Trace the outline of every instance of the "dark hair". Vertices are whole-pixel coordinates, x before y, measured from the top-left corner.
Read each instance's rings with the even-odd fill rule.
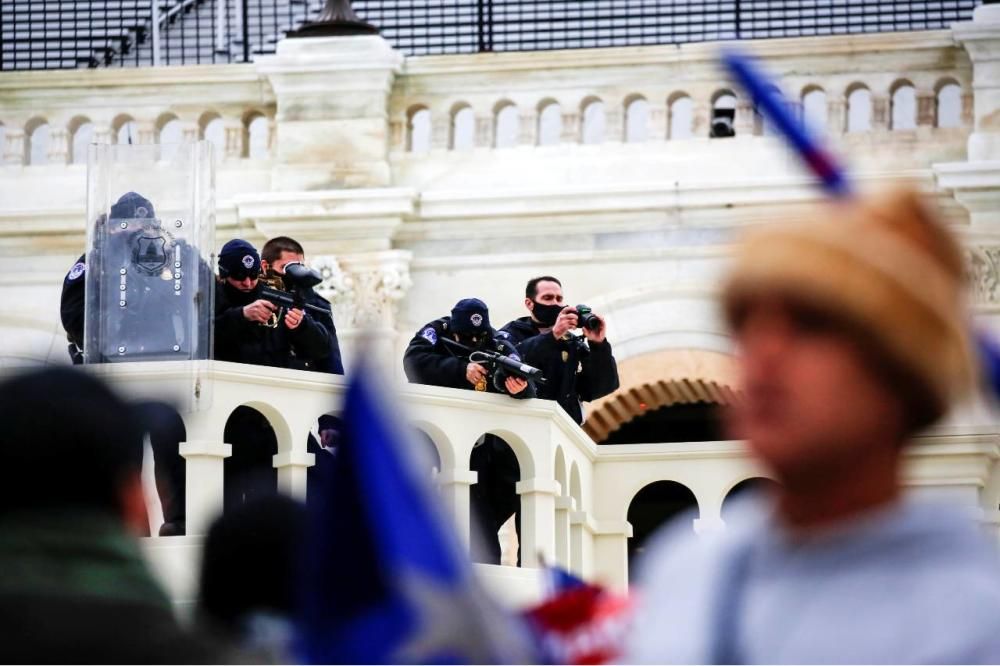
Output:
[[[264,245],[261,251],[261,259],[268,262],[270,264],[280,258],[282,252],[289,252],[304,256],[304,251],[302,245],[290,237],[284,236],[280,236],[268,240]]]
[[[533,300],[537,293],[537,284],[543,281],[548,281],[556,283],[561,287],[561,283],[557,278],[550,276],[541,276],[530,279],[527,283],[525,293],[526,298]]]
[[[293,499],[277,494],[257,498],[224,514],[211,525],[204,543],[198,609],[199,617],[222,632],[238,634],[243,620],[254,612],[267,611],[288,617],[295,613],[296,575],[300,547],[305,536],[306,524],[305,508]]]
[[[48,368],[18,374],[0,383],[0,513],[20,510],[98,508],[121,516],[121,487],[129,475],[139,473],[142,453],[142,429],[134,410],[103,382],[89,374],[70,368]]]

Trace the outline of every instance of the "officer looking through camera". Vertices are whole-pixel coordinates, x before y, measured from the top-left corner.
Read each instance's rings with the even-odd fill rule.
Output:
[[[583,423],[582,401],[591,401],[612,393],[619,387],[618,373],[610,342],[606,341],[606,325],[604,319],[585,306],[567,306],[564,301],[561,282],[553,276],[541,276],[529,280],[526,286],[524,303],[530,315],[509,322],[498,333],[498,337],[508,340],[516,346],[524,362],[541,370],[548,383],[539,387],[537,397],[556,400],[577,423]],[[582,335],[573,332],[578,328],[582,329]]]

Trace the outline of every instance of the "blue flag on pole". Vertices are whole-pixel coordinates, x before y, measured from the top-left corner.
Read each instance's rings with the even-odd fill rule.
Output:
[[[309,530],[303,562],[297,637],[298,656],[306,663],[494,663],[532,660],[530,640],[512,615],[501,612],[478,586],[465,548],[430,485],[431,470],[418,466],[410,439],[395,420],[392,395],[379,390],[374,377],[361,366],[348,389],[342,414],[343,430],[335,455],[317,454],[316,489],[310,494]]]

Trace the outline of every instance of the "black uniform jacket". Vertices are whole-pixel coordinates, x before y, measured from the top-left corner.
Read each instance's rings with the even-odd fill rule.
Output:
[[[591,401],[609,394],[619,387],[618,373],[610,342],[596,343],[590,342],[590,354],[581,356],[577,344],[564,340],[558,340],[549,332],[541,333],[536,323],[528,316],[507,323],[497,334],[500,338],[510,340],[517,348],[525,363],[540,369],[548,382],[539,388],[537,397],[556,400],[577,423],[582,423],[583,419],[581,401]]]
[[[276,367],[292,368],[300,367],[299,360],[319,360],[330,354],[330,336],[326,329],[306,313],[297,329],[288,329],[282,320],[275,329],[247,320],[243,315],[243,307],[259,299],[260,282],[252,291],[244,293],[219,280],[217,284],[215,310],[215,358],[219,360]]]
[[[61,320],[69,342],[76,346],[77,350],[82,350],[83,346],[85,307],[85,255],[81,255],[70,270],[64,279],[61,296],[60,310]],[[82,361],[82,356],[77,359],[74,355],[73,362],[77,363]]]
[[[322,358],[310,360],[304,360],[297,358],[295,367],[302,369],[341,375],[345,374],[339,342],[334,322],[332,315],[325,315],[307,311],[309,315],[313,320],[322,325],[329,335],[330,343],[329,354]],[[314,292],[310,291],[306,298],[307,303],[326,309],[331,307],[327,300]]]
[[[441,342],[442,337],[451,336],[450,325],[450,317],[446,316],[431,322],[420,328],[411,340],[404,354],[404,370],[408,380],[412,383],[417,383],[463,389],[474,390],[474,386],[470,384],[466,377],[466,371],[469,360],[468,355]],[[496,336],[493,330],[491,342],[482,348],[502,353],[520,361],[520,356],[512,344]],[[512,397],[520,399],[536,397],[536,391],[533,382],[529,382],[527,388]],[[497,382],[487,380],[487,391],[507,393],[506,389],[498,389],[495,384],[503,386],[502,380],[506,376],[501,373]]]

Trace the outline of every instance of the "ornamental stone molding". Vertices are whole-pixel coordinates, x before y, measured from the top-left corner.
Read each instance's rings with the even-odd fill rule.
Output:
[[[969,268],[973,301],[979,304],[995,304],[1000,302],[1000,245],[996,246],[979,246],[966,249],[966,261]]]
[[[404,251],[389,251],[344,257],[322,256],[317,257],[310,263],[324,277],[323,281],[317,288],[317,292],[332,303],[338,328],[357,329],[395,329],[397,307],[412,285],[409,269],[411,253]]]

